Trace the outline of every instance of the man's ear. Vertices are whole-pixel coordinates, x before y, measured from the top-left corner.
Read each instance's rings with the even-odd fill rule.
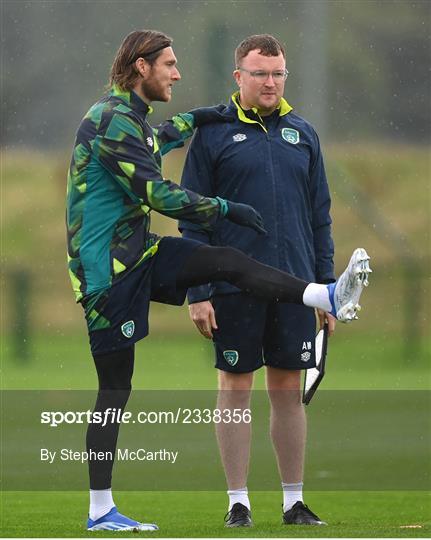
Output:
[[[142,58],[138,58],[135,63],[136,71],[137,69],[138,74],[144,78],[146,78],[147,75],[149,71],[150,66],[146,60]]]
[[[237,69],[233,71],[233,76],[239,88],[241,87],[241,75],[239,70]]]

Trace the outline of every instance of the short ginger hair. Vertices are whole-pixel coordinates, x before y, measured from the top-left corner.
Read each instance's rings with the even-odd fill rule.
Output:
[[[256,35],[253,35],[246,38],[239,44],[235,50],[235,67],[238,68],[242,59],[248,55],[253,50],[259,50],[259,54],[266,56],[277,56],[281,53],[285,58],[285,51],[284,47],[279,40],[277,40],[274,36],[267,34],[260,34]]]

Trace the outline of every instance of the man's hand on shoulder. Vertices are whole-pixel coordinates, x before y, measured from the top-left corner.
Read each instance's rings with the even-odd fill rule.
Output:
[[[218,328],[216,322],[214,309],[210,301],[205,301],[194,303],[189,305],[189,312],[191,320],[192,320],[201,334],[205,337],[209,339],[213,338],[212,330]]]
[[[194,127],[196,128],[204,125],[210,123],[216,123],[233,122],[236,118],[231,114],[230,114],[227,106],[223,104],[220,104],[216,106],[196,108],[187,113],[192,115],[194,119]]]

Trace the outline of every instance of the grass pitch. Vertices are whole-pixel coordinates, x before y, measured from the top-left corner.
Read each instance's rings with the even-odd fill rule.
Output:
[[[203,492],[115,492],[115,500],[120,511],[138,520],[156,522],[160,528],[159,532],[133,535],[147,537],[263,537],[413,537],[420,538],[429,537],[431,532],[430,493],[423,491],[306,491],[305,502],[323,519],[329,523],[328,527],[281,526],[281,492],[250,492],[255,526],[251,529],[226,529],[222,523],[228,499],[223,491]],[[323,387],[327,389],[371,390],[394,389],[423,390],[429,388],[429,374],[426,362],[406,363],[400,341],[383,342],[372,336],[365,340],[346,335],[331,342],[331,354]],[[96,377],[83,335],[45,338],[39,335],[33,342],[31,356],[27,363],[12,359],[10,342],[3,343],[2,386],[6,389],[95,389]],[[1,537],[110,537],[119,535],[107,532],[87,533],[85,526],[89,495],[85,492],[10,491],[1,493]],[[167,340],[155,335],[138,345],[134,388],[206,389],[215,388],[215,376],[210,345],[197,337]],[[263,388],[263,373],[257,373],[256,388]],[[362,457],[352,455],[351,468]],[[407,456],[410,452],[409,441],[405,441]],[[122,532],[121,537],[133,536]],[[320,405],[318,398],[312,406]],[[142,486],[146,482],[142,474]]]
[[[251,494],[254,525],[251,529],[228,529],[224,527],[223,518],[227,503],[225,494],[220,492],[117,492],[116,503],[121,511],[137,519],[157,523],[161,530],[151,533],[121,533],[120,537],[224,537],[228,538],[269,537],[409,537],[420,538],[429,537],[431,532],[430,495],[422,492],[309,492],[306,501],[319,516],[328,522],[328,527],[281,526],[281,492],[256,492]],[[2,494],[2,537],[119,537],[118,533],[102,532],[88,533],[85,527],[85,518],[87,511],[87,494],[74,492],[11,492]]]

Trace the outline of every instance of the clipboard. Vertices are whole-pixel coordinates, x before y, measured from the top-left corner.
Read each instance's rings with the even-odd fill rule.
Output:
[[[315,393],[325,374],[325,370],[328,338],[328,324],[325,324],[323,328],[317,334],[315,340],[315,348],[316,366],[305,371],[302,402],[306,405],[310,403]]]

